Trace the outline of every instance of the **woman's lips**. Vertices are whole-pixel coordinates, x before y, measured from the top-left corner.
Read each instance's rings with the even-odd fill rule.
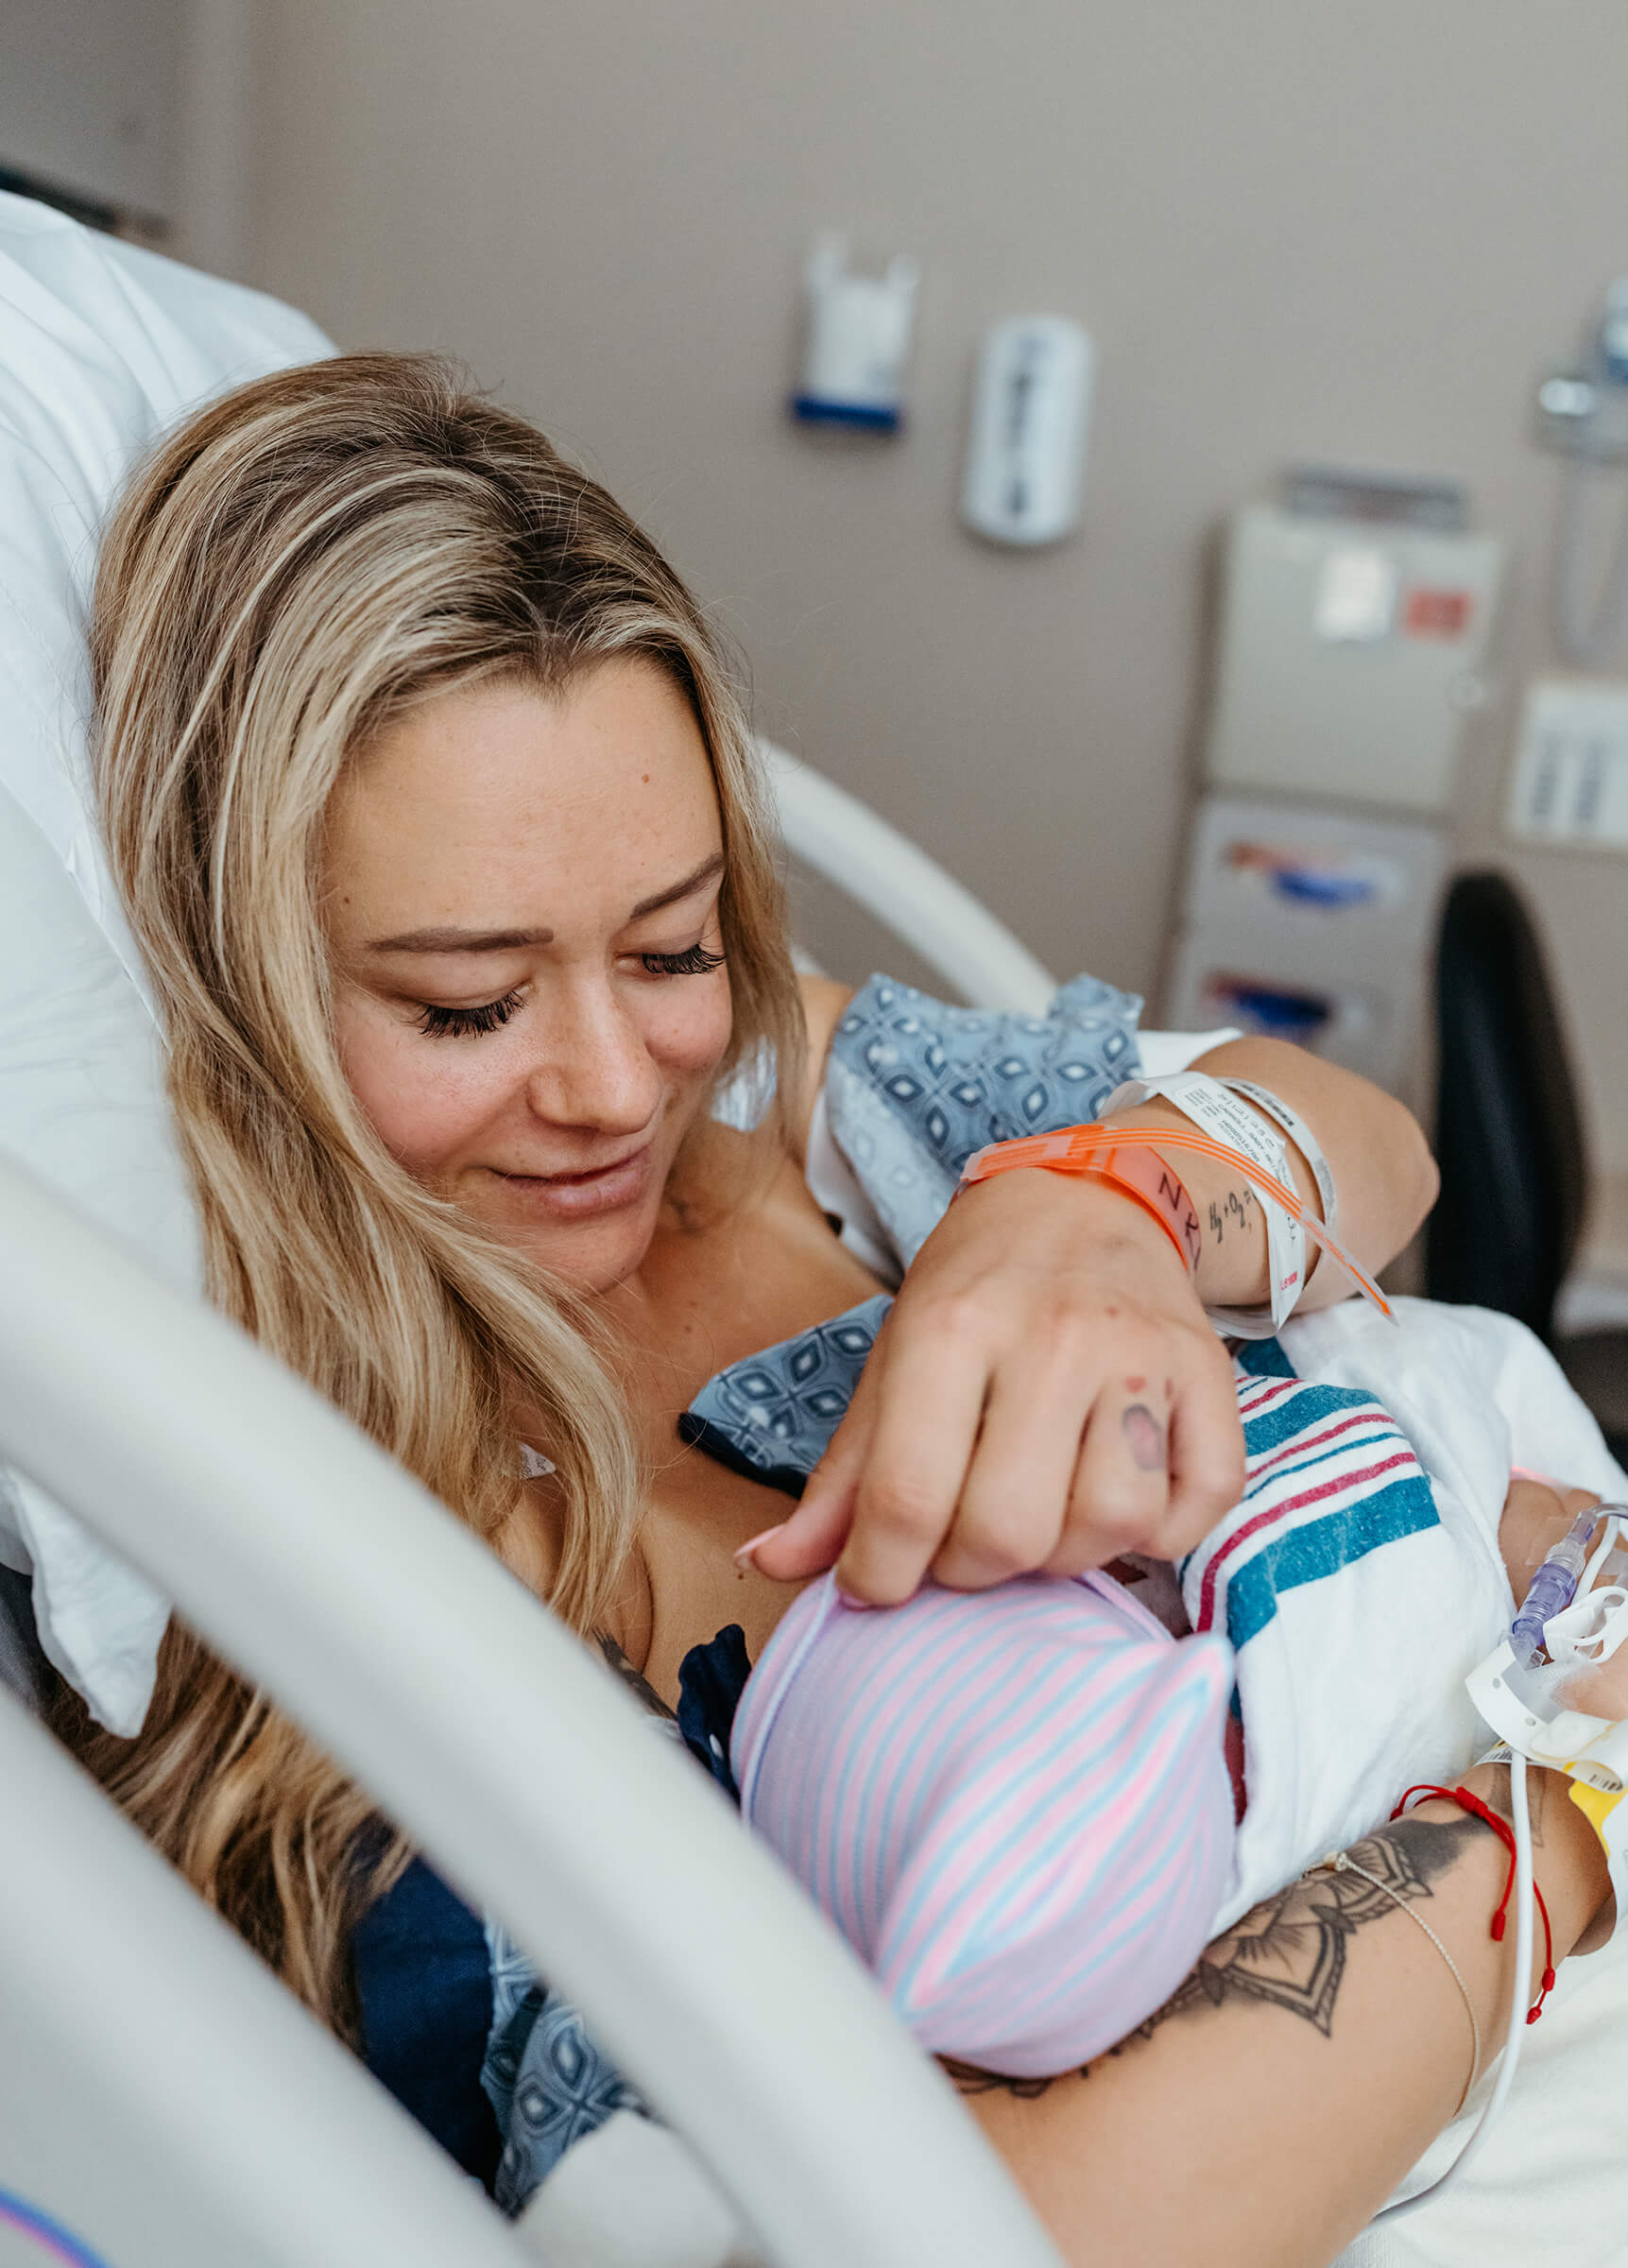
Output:
[[[579,1220],[636,1204],[645,1194],[650,1175],[651,1149],[648,1143],[635,1153],[601,1167],[579,1172],[543,1176],[518,1174],[492,1168],[495,1177],[525,1211],[562,1220]]]

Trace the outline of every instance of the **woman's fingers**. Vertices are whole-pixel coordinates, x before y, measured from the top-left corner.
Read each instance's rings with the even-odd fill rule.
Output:
[[[1155,1541],[1146,1548],[1155,1555],[1172,1560],[1194,1548],[1243,1494],[1246,1471],[1242,1429],[1232,1366],[1218,1340],[1208,1345],[1183,1383],[1172,1411],[1170,1436],[1170,1488],[1165,1512]]]
[[[935,1330],[884,1333],[876,1353],[882,1356],[872,1424],[852,1498],[852,1523],[835,1570],[838,1585],[851,1599],[874,1605],[895,1604],[911,1597],[923,1580],[954,1518],[983,1418],[990,1367],[975,1315],[946,1303]]]
[[[934,1577],[951,1589],[978,1589],[1038,1568],[1071,1574],[1097,1562],[1087,1540],[1070,1537],[1071,1499],[1084,1434],[1097,1391],[1097,1350],[1079,1342],[1081,1333],[1065,1323],[1039,1337],[1028,1353],[1000,1365],[989,1388],[984,1419],[946,1538],[932,1565]]]
[[[979,1589],[1033,1569],[1072,1575],[1133,1550],[1169,1557],[1193,1546],[1242,1492],[1243,1453],[1229,1361],[1197,1310],[1190,1282],[1160,1234],[1095,1193],[1102,1217],[1085,1209],[1100,1233],[1085,1265],[1070,1241],[1037,1253],[1018,1231],[1034,1228],[1027,1216],[960,1208],[923,1250],[875,1346],[850,1409],[796,1511],[750,1547],[755,1566],[775,1580],[804,1579],[835,1565],[839,1586],[855,1601],[883,1606],[909,1598],[929,1572],[951,1588]]]
[[[775,1580],[803,1579],[835,1565],[843,1591],[864,1604],[889,1605],[910,1596],[928,1572],[951,1589],[980,1589],[1032,1570],[1074,1575],[1131,1550],[1174,1558],[1197,1543],[1242,1493],[1243,1450],[1230,1365],[1218,1342],[1154,1321],[1119,1320],[1115,1362],[1103,1367],[1100,1326],[1061,1318],[1024,1344],[991,1348],[988,1317],[938,1315],[933,1331],[883,1334],[851,1407],[795,1512],[752,1547],[753,1564]]]
[[[1244,1475],[1242,1442],[1230,1363],[1218,1343],[1201,1334],[1121,1325],[1116,1362],[1105,1368],[1075,1356],[1061,1330],[1053,1341],[1066,1360],[1051,1378],[1034,1355],[997,1373],[963,1493],[932,1572],[950,1587],[975,1589],[1031,1569],[1072,1576],[1133,1551],[1171,1559],[1192,1548],[1242,1496]]]
[[[1176,1383],[1164,1366],[1150,1359],[1136,1367],[1119,1365],[1107,1373],[1088,1422],[1075,1470],[1062,1551],[1071,1572],[1101,1565],[1127,1551],[1153,1552],[1165,1522],[1170,1485],[1171,1423]]]
[[[747,1547],[754,1567],[775,1581],[800,1580],[827,1571],[836,1562],[851,1528],[859,1482],[868,1461],[881,1373],[880,1344],[868,1363],[849,1410],[839,1426],[797,1506],[784,1522]]]

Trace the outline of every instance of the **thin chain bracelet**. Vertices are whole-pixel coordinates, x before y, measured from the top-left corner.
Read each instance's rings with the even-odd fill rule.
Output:
[[[1470,2072],[1453,2114],[1455,2119],[1464,2108],[1479,2074],[1482,2053],[1482,2035],[1473,2001],[1459,1967],[1436,1932],[1393,1886],[1387,1883],[1341,1850],[1322,1862],[1319,1869],[1355,1873],[1392,1900],[1428,1937],[1447,1966],[1461,1994],[1472,2031],[1472,2061]]]

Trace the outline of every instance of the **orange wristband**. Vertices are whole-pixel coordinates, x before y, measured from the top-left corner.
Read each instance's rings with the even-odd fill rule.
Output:
[[[1180,1255],[1190,1277],[1195,1273],[1201,1249],[1200,1221],[1183,1184],[1168,1165],[1149,1148],[1114,1143],[1107,1129],[1091,1127],[1019,1139],[987,1146],[971,1156],[963,1170],[960,1186],[967,1187],[1003,1172],[1033,1167],[1105,1180],[1142,1208],[1160,1226]],[[1082,1143],[1082,1135],[1097,1138]]]
[[[1150,1186],[1133,1189],[1124,1170],[1133,1152],[1156,1147],[1187,1150],[1225,1163],[1260,1193],[1282,1207],[1374,1306],[1391,1321],[1397,1320],[1384,1294],[1326,1226],[1309,1212],[1294,1189],[1237,1150],[1195,1129],[1137,1126],[1115,1127],[1094,1123],[1057,1132],[994,1144],[973,1155],[963,1173],[962,1187],[998,1172],[1032,1165],[1064,1173],[1100,1174],[1140,1198],[1180,1245],[1190,1269],[1197,1267],[1197,1218],[1193,1213],[1192,1258],[1174,1206],[1161,1201],[1157,1181],[1168,1178],[1190,1213],[1193,1211],[1183,1188],[1162,1160]],[[1113,1157],[1115,1171],[1109,1175],[1096,1160],[1105,1155]]]

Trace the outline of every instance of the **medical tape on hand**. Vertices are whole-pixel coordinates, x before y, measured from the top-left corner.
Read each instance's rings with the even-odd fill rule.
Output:
[[[1285,1184],[1291,1182],[1285,1143],[1251,1104],[1232,1091],[1239,1083],[1219,1081],[1201,1073],[1184,1072],[1149,1081],[1138,1080],[1121,1088],[1105,1107],[1105,1116],[1158,1096],[1167,1101],[1200,1126]],[[1267,1228],[1269,1305],[1208,1312],[1232,1335],[1246,1338],[1272,1337],[1291,1314],[1304,1286],[1307,1272],[1306,1239],[1300,1221],[1269,1198],[1263,1204]]]

